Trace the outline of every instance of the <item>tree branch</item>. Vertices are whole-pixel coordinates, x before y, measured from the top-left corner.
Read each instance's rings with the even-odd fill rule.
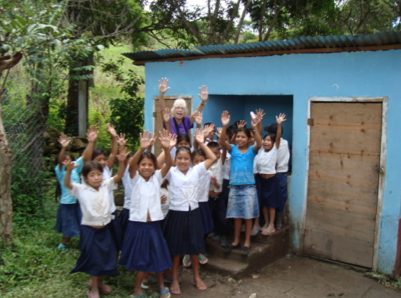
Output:
[[[238,0],[235,6],[231,15],[228,23],[223,33],[220,37],[220,42],[218,43],[224,43],[224,40],[226,40],[231,27],[232,27],[233,21],[233,20],[237,14],[240,3],[241,0]]]
[[[237,30],[234,43],[237,44],[238,44],[239,38],[243,23],[243,21],[245,17],[247,11],[252,1],[253,0],[247,0],[247,2],[241,16],[239,23],[237,27]]]
[[[280,3],[280,5],[277,5],[277,0],[275,0],[274,3],[274,8],[275,6],[274,13],[274,17],[263,39],[263,41],[267,41],[267,40],[270,35],[273,28],[274,27],[282,8],[283,4],[283,2]]]

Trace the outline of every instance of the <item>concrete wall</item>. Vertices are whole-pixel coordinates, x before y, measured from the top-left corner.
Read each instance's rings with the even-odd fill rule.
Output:
[[[222,58],[185,61],[181,67],[178,62],[155,62],[146,64],[146,75],[145,128],[153,130],[153,97],[158,94],[157,81],[162,77],[167,77],[170,81],[168,94],[194,95],[194,108],[199,104],[198,89],[201,85],[206,85],[211,95],[210,100],[205,109],[205,120],[216,120],[224,108],[233,114],[233,121],[248,115],[250,110],[259,107],[248,105],[248,99],[252,98],[256,104],[263,100],[255,96],[262,96],[268,100],[269,96],[287,95],[293,98],[292,133],[292,175],[289,200],[292,229],[291,238],[294,249],[301,249],[301,236],[306,204],[308,138],[307,129],[308,99],[312,97],[350,97],[355,96],[388,97],[386,167],[378,256],[378,269],[385,273],[392,273],[394,269],[398,224],[401,213],[401,185],[400,180],[401,158],[400,154],[401,106],[401,94],[399,86],[401,82],[401,50],[386,51],[321,54],[295,54],[278,56],[239,58]],[[266,125],[274,120],[270,114],[268,120],[264,121]],[[236,96],[243,99],[245,103],[235,100]],[[224,105],[218,102],[219,98],[225,101]],[[232,100],[225,100],[228,95]]]

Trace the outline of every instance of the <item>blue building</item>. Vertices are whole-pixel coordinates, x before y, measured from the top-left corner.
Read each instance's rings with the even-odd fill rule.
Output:
[[[401,197],[401,140],[400,136],[401,126],[401,32],[384,32],[365,36],[345,36],[305,37],[288,40],[235,45],[202,46],[187,50],[168,49],[151,52],[141,52],[126,54],[137,65],[144,65],[146,76],[145,111],[145,128],[151,131],[160,129],[160,123],[157,106],[158,80],[166,76],[170,81],[169,100],[184,97],[193,111],[199,103],[198,89],[202,84],[208,87],[210,96],[204,111],[204,122],[213,122],[220,126],[220,116],[223,110],[230,111],[232,122],[242,119],[249,121],[249,112],[259,107],[265,110],[264,127],[275,121],[274,116],[283,111],[289,120],[284,123],[284,138],[289,141],[292,155],[288,205],[290,226],[291,249],[296,252],[370,268],[389,274],[399,274],[401,269],[400,237]]]

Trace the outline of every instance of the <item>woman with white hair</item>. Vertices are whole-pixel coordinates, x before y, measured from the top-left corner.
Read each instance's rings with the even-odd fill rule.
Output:
[[[182,134],[189,134],[189,131],[195,121],[195,117],[199,111],[201,113],[208,99],[208,91],[207,87],[203,85],[203,86],[199,88],[200,94],[198,94],[201,100],[200,104],[194,112],[190,116],[186,116],[187,112],[188,112],[186,103],[184,99],[180,98],[176,99],[171,109],[171,113],[172,116],[166,126],[166,129],[173,134],[177,135]],[[159,98],[160,108],[163,114],[170,114],[166,109],[164,95],[171,87],[167,87],[168,83],[169,82],[167,78],[162,78],[159,82]]]

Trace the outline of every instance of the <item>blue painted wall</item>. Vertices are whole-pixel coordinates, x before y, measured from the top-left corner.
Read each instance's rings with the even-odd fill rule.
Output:
[[[386,168],[378,257],[378,269],[385,273],[391,274],[394,269],[398,223],[401,213],[401,185],[400,180],[401,158],[400,152],[401,108],[401,94],[399,87],[401,80],[401,50],[386,51],[320,54],[297,54],[277,56],[240,58],[222,58],[185,61],[181,67],[178,62],[154,62],[146,64],[145,128],[153,131],[153,97],[158,94],[157,81],[162,77],[167,77],[170,81],[169,95],[186,94],[194,96],[194,108],[199,104],[198,89],[201,85],[206,85],[211,95],[210,100],[205,109],[205,119],[218,119],[223,109],[229,110],[233,115],[232,120],[249,115],[249,109],[258,108],[258,104],[272,96],[284,95],[293,100],[292,107],[293,111],[292,122],[292,175],[290,187],[289,203],[292,228],[291,240],[294,248],[299,250],[306,202],[307,158],[307,125],[308,99],[315,96],[334,97],[367,96],[389,97],[389,105],[387,120],[387,128]],[[245,104],[233,99],[237,96],[245,100]],[[266,122],[273,122],[272,114]],[[218,99],[224,100],[224,106]]]

